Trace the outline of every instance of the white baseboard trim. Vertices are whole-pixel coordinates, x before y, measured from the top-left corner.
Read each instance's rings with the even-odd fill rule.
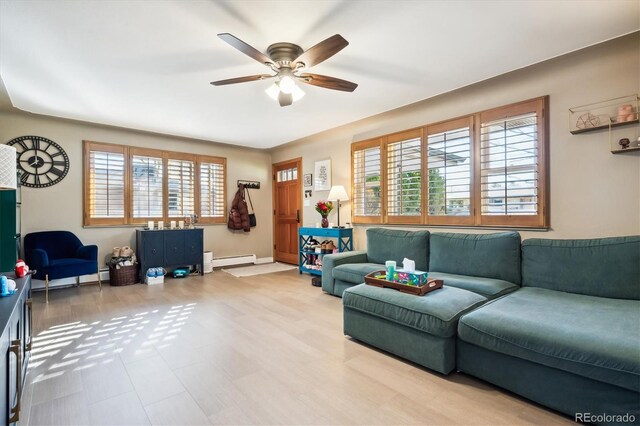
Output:
[[[230,256],[226,257],[214,258],[212,262],[214,268],[219,268],[229,266],[233,266],[250,264],[254,264],[256,261],[256,254],[247,254],[249,255]]]
[[[257,264],[273,263],[274,261],[273,257],[265,257],[263,258],[257,258],[254,263]]]

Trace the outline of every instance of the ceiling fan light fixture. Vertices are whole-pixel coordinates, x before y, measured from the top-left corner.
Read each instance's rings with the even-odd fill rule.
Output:
[[[286,75],[282,77],[281,78],[279,84],[280,89],[283,93],[288,94],[292,94],[296,86],[295,82],[292,77],[288,76],[290,75]]]
[[[276,101],[278,100],[278,96],[280,91],[280,89],[277,84],[278,83],[273,83],[270,87],[265,90],[265,91],[269,97]]]
[[[278,102],[279,96],[280,91],[281,93],[281,87],[279,87],[278,83],[274,83],[268,87],[264,92],[272,99]],[[299,86],[295,85],[291,93],[293,101],[295,102],[299,100],[306,95],[305,93]],[[282,91],[283,93],[287,92]]]
[[[304,97],[305,93],[301,88],[296,85],[295,85],[293,90],[292,93],[292,97],[294,102],[298,101],[299,100],[303,97]]]

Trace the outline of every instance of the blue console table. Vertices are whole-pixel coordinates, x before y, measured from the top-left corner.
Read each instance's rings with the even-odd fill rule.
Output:
[[[338,248],[338,252],[353,251],[353,228],[329,228],[301,227],[299,230],[299,271],[301,275],[304,272],[314,275],[322,275],[322,268],[313,268],[315,266],[311,260],[316,257],[321,257],[329,253],[316,253],[313,251],[305,250],[305,246],[313,237],[320,241],[327,239],[335,239],[334,243]]]

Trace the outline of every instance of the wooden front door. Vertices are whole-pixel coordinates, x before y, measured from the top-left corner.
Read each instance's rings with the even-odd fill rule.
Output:
[[[300,157],[289,161],[273,164],[273,195],[274,217],[274,260],[294,264],[298,264],[298,229],[301,225],[302,221],[301,191],[302,173],[302,161]]]

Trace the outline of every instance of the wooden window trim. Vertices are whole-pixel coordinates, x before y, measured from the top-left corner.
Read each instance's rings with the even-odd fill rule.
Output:
[[[114,226],[127,224],[128,211],[130,195],[128,191],[129,186],[128,147],[121,145],[108,144],[90,141],[83,141],[83,226]],[[122,154],[124,159],[124,214],[122,218],[94,218],[90,217],[90,186],[89,182],[90,176],[90,151],[110,152]]]
[[[471,185],[470,216],[429,216],[428,211],[428,196],[424,195],[428,188],[428,181],[422,180],[422,215],[417,221],[412,217],[387,216],[387,145],[402,140],[417,129],[411,129],[357,142],[351,143],[351,193],[354,194],[354,153],[364,149],[380,146],[382,204],[380,216],[356,216],[352,207],[351,218],[353,224],[383,224],[501,228],[519,228],[546,229],[550,228],[549,149],[549,96],[543,96],[451,119],[422,126],[422,176],[428,176],[428,135],[442,132],[469,125],[471,138]],[[538,215],[482,215],[480,182],[481,178],[480,162],[481,138],[481,123],[523,114],[535,112],[538,118],[538,181],[537,194],[539,206]]]
[[[383,182],[384,190],[382,195],[383,211],[383,223],[388,224],[409,225],[422,223],[424,214],[424,191],[425,185],[424,176],[424,145],[423,128],[416,128],[394,133],[383,137],[382,144],[384,155],[381,154],[381,161],[384,160],[381,174],[381,178]],[[420,139],[421,170],[421,192],[420,196],[421,202],[421,214],[414,216],[388,215],[388,145],[417,138]]]
[[[190,161],[194,161],[194,210],[199,219],[198,224],[206,225],[213,224],[226,224],[227,208],[227,159],[224,157],[186,153],[128,146],[118,144],[97,142],[85,140],[83,146],[83,227],[103,227],[136,226],[144,225],[151,220],[163,220],[166,226],[172,220],[178,220],[178,218],[168,216],[168,160],[172,159]],[[90,151],[99,151],[119,153],[123,154],[125,175],[124,184],[124,218],[90,218],[89,193]],[[163,163],[163,217],[133,218],[133,183],[131,177],[132,170],[131,166],[134,155],[162,158]],[[200,201],[200,163],[211,163],[222,164],[224,173],[223,178],[224,204],[222,217],[202,218],[200,212],[201,208]]]
[[[129,205],[128,224],[137,225],[146,225],[148,221],[156,221],[161,220],[166,221],[167,216],[165,199],[166,195],[164,191],[164,186],[166,167],[163,156],[164,152],[161,150],[143,148],[131,147],[129,149],[129,166],[130,170],[129,177],[133,171],[131,168],[133,163],[133,156],[142,156],[162,159],[163,169],[163,197],[162,216],[133,218],[133,179],[129,178],[130,182],[130,195],[126,201],[127,201]]]
[[[353,143],[351,147],[351,193],[353,198],[355,193],[354,172],[354,156],[355,152],[370,148],[379,147],[380,149],[380,156],[381,168],[380,172],[381,196],[381,214],[377,216],[359,216],[355,215],[355,208],[352,203],[351,216],[352,223],[369,224],[383,224],[383,218],[386,212],[386,207],[385,202],[386,180],[384,176],[384,164],[386,164],[386,157],[384,154],[384,138],[375,138],[373,139]]]
[[[226,188],[224,188],[223,205],[223,216],[219,217],[203,217],[201,214],[201,202],[200,198],[201,184],[200,180],[201,170],[201,163],[214,164],[219,164],[223,165],[223,185],[227,185],[227,165],[226,158],[222,157],[208,156],[201,155],[203,156],[198,156],[196,163],[196,171],[198,184],[196,189],[198,201],[197,209],[199,212],[199,223],[208,224],[226,224],[226,219],[227,205]]]
[[[476,226],[527,228],[549,228],[548,199],[549,194],[548,179],[549,168],[548,145],[549,141],[548,134],[549,130],[548,113],[549,96],[544,96],[484,111],[477,114],[476,139],[475,147],[476,151],[475,160],[475,178],[478,183],[476,190]],[[481,207],[481,191],[479,187],[481,180],[480,154],[481,146],[480,138],[482,123],[525,114],[536,112],[538,143],[537,167],[538,183],[537,189],[538,215],[483,215]]]
[[[469,216],[447,216],[429,215],[428,195],[425,199],[424,224],[430,225],[443,226],[447,225],[456,226],[473,226],[476,221],[474,214],[476,210],[475,196],[476,190],[474,151],[476,146],[474,128],[474,116],[470,115],[436,123],[424,127],[424,148],[425,152],[423,164],[425,176],[428,176],[428,164],[429,160],[428,141],[428,137],[431,135],[445,132],[465,127],[469,127],[471,143],[470,150],[470,204],[469,208],[470,212]],[[428,191],[428,181],[425,189]]]

